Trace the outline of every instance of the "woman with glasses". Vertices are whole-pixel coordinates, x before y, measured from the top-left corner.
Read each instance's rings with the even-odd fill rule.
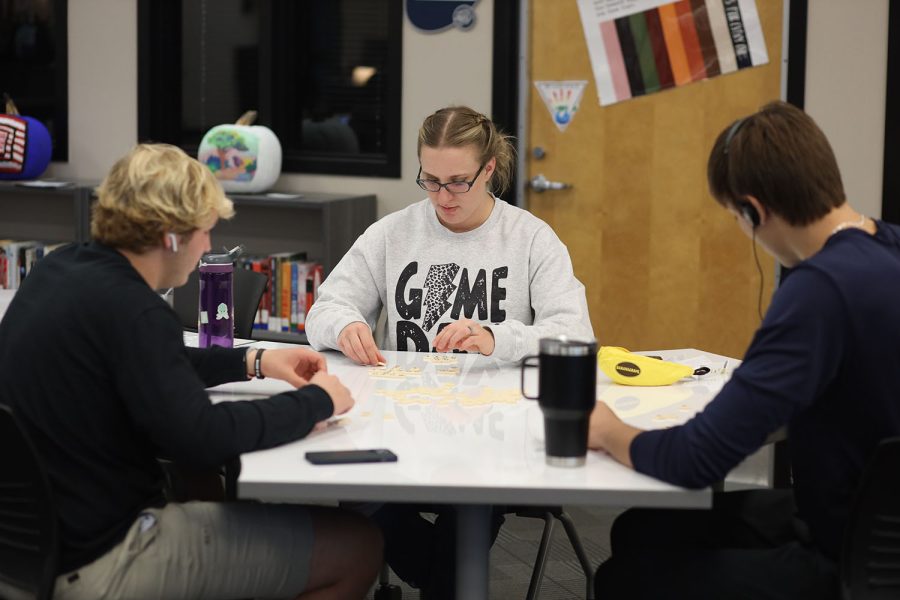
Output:
[[[539,338],[563,334],[576,338],[593,338],[583,285],[575,278],[567,249],[548,225],[536,217],[495,197],[510,183],[515,153],[509,137],[501,133],[490,119],[468,107],[445,107],[426,118],[418,135],[419,172],[416,181],[429,197],[377,221],[359,238],[323,284],[305,323],[309,343],[316,349],[336,348],[360,364],[376,365],[385,361],[372,333],[382,307],[387,311],[385,349],[427,352],[469,351],[512,362],[537,351]]]
[[[404,351],[477,352],[504,361],[517,361],[528,354],[537,354],[539,338],[564,334],[574,338],[593,339],[583,285],[575,278],[567,249],[546,222],[495,197],[510,183],[515,153],[510,141],[487,117],[467,107],[447,107],[427,117],[418,133],[419,170],[416,181],[428,197],[375,223],[358,239],[320,288],[320,294],[307,317],[306,330],[310,344],[317,349],[338,349],[357,363],[375,365],[385,361],[371,333],[382,308],[386,309],[387,322],[385,348]],[[388,503],[371,515],[384,532],[386,561],[409,584],[421,588],[423,599],[455,598],[455,512],[449,507]],[[492,541],[503,523],[503,508],[496,508],[493,522]],[[420,511],[438,514],[433,522],[421,516]]]

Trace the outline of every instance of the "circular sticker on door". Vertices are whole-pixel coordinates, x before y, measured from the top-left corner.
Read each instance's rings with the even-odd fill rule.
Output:
[[[474,7],[478,0],[463,1],[459,0],[407,0],[406,5],[407,16],[414,26],[425,31],[438,31],[452,26],[462,30],[467,30],[472,28],[477,20]]]

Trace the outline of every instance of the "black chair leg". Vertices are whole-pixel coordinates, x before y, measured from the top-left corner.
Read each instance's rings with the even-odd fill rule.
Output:
[[[390,584],[390,573],[388,564],[385,562],[382,566],[381,570],[379,574],[378,585],[373,596],[373,600],[402,600],[402,591],[399,586]]]
[[[586,583],[586,600],[594,600],[593,578],[594,572],[582,545],[573,521],[563,510],[561,506],[551,506],[549,507],[520,507],[516,512],[516,516],[531,518],[542,518],[545,523],[527,595],[525,600],[536,600],[539,592],[542,579],[549,553],[551,538],[555,521],[557,518],[563,525],[570,543],[583,571]]]
[[[526,600],[535,600],[539,592],[547,559],[549,554],[550,544],[555,523],[551,512],[545,512],[543,518],[545,523],[539,548],[536,556],[528,591],[526,596]]]
[[[225,501],[237,501],[237,487],[238,479],[242,468],[241,459],[238,457],[224,465],[224,479]]]
[[[594,570],[588,559],[581,542],[574,524],[570,517],[565,512],[561,511],[556,516],[563,524],[565,530],[574,551],[580,563],[586,579],[586,600],[594,600],[594,591],[593,580]]]

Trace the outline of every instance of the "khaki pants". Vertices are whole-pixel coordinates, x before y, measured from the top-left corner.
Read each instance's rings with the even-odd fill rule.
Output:
[[[155,598],[169,600],[187,599],[268,598],[294,598],[303,591],[308,581],[313,541],[313,527],[309,512],[303,506],[268,504],[191,502],[182,504],[174,503],[158,509],[148,509],[141,513],[121,543],[92,563],[57,578],[54,598],[61,600],[143,600]]]

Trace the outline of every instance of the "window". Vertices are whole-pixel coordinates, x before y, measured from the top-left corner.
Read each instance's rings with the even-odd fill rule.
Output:
[[[257,123],[272,128],[282,144],[284,172],[294,172],[399,177],[402,29],[402,0],[139,0],[139,139],[175,143],[194,156],[204,133],[215,125],[233,122],[246,110],[255,109],[259,114]]]
[[[52,160],[65,161],[68,157],[67,118],[67,25],[66,0],[0,0],[0,71],[1,93],[9,93],[21,114],[32,117],[42,122],[50,132],[53,149]],[[0,102],[0,112],[5,112],[5,106]]]

